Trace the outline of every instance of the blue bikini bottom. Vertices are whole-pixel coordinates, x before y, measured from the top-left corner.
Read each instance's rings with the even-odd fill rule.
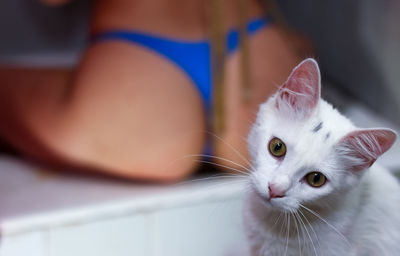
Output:
[[[212,98],[212,87],[211,52],[211,46],[209,40],[192,41],[167,38],[149,34],[134,31],[118,30],[112,30],[103,32],[93,35],[92,42],[99,42],[109,40],[126,41],[135,44],[143,46],[163,56],[172,62],[180,68],[187,74],[198,89],[207,110],[211,110]],[[239,32],[236,28],[227,33],[226,40],[226,49],[228,55],[232,53],[238,48],[239,42]],[[259,18],[251,21],[247,24],[247,31],[248,35],[252,35],[261,29],[269,25],[270,21],[265,18]]]

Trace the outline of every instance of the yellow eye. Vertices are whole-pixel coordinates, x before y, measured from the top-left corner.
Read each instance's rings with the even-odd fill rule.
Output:
[[[318,172],[309,172],[305,177],[306,180],[309,185],[313,187],[319,187],[323,186],[326,182],[326,178],[322,173]]]
[[[272,155],[276,157],[283,157],[286,153],[286,147],[284,143],[278,138],[273,138],[269,143],[269,150]]]

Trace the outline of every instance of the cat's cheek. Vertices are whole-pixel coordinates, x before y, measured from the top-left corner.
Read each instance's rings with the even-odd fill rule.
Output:
[[[343,176],[340,182],[340,186],[337,187],[339,187],[341,191],[346,191],[346,192],[352,189],[357,186],[360,182],[361,181],[361,177],[357,175],[355,175],[349,171],[346,175]],[[367,174],[368,176],[368,173]]]
[[[312,205],[320,207],[326,204],[326,202],[331,202],[335,201],[340,200],[342,199],[345,192],[340,190],[336,190],[338,189],[330,184],[329,185],[323,188],[318,189],[314,189],[314,191],[309,193],[311,196],[303,203],[305,204]]]
[[[265,176],[266,175],[263,175],[259,172],[255,172],[251,174],[250,179],[250,187],[252,191],[262,198],[267,198],[269,197],[268,190],[268,181]]]

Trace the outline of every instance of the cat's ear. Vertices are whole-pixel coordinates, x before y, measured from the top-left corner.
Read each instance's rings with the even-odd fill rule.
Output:
[[[363,170],[371,166],[375,162],[377,158],[388,150],[392,146],[396,139],[396,133],[389,129],[366,129],[364,130],[358,130],[350,133],[343,137],[339,142],[337,146],[338,152],[346,167],[354,171],[358,171]]]
[[[305,116],[309,116],[313,111],[317,105],[320,97],[320,71],[317,63],[314,59],[308,58],[296,66],[285,83],[278,89],[276,100],[276,107],[280,109],[289,107],[291,111],[298,115]]]

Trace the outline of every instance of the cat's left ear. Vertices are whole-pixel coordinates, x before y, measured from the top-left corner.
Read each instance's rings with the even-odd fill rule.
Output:
[[[389,129],[365,129],[363,130],[357,130],[348,134],[341,139],[338,144],[336,149],[347,168],[348,168],[354,171],[358,171],[363,170],[371,166],[376,160],[380,156],[388,150],[392,146],[396,139],[396,133]]]
[[[289,107],[289,109],[297,115],[304,116],[309,116],[316,107],[320,98],[321,85],[320,71],[317,63],[313,58],[308,58],[300,63],[297,67],[295,67],[286,82],[279,88],[276,100],[276,105],[278,109]]]

